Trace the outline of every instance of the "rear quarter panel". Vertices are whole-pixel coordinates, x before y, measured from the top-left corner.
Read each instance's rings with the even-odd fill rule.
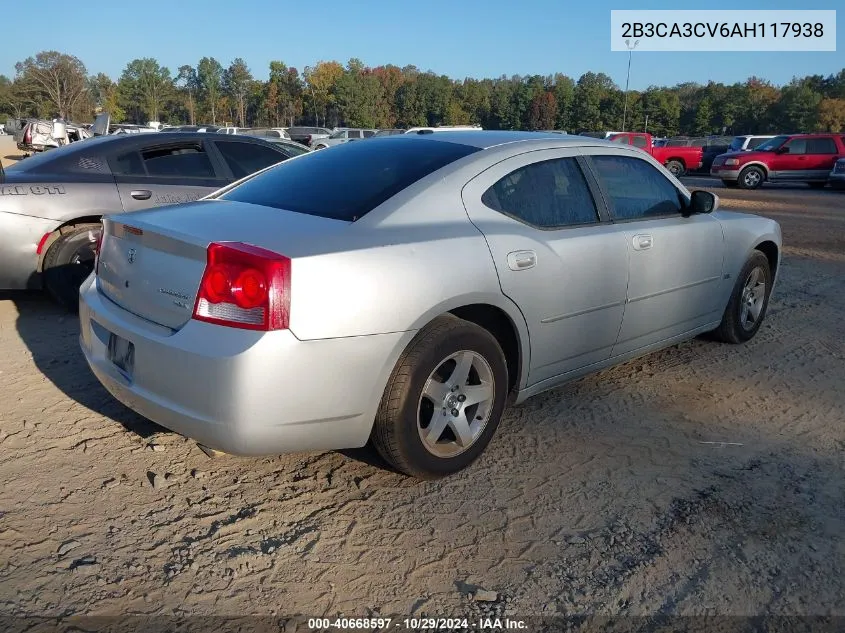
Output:
[[[307,339],[366,335],[419,329],[438,315],[460,306],[476,303],[487,303],[501,308],[513,319],[522,315],[502,294],[491,255],[484,237],[470,222],[460,201],[460,189],[443,185],[414,200],[404,200],[411,196],[400,194],[386,204],[402,206],[401,215],[386,222],[365,223],[366,216],[344,233],[321,245],[321,253],[293,259],[292,268],[291,307],[291,329],[298,338]]]

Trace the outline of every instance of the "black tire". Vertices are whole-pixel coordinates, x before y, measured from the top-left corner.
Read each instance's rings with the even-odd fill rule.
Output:
[[[759,251],[755,251],[748,259],[738,276],[720,325],[714,332],[715,337],[724,342],[734,344],[740,344],[748,341],[756,334],[765,318],[772,286],[772,275],[769,262],[765,255]],[[765,283],[763,291],[762,305],[759,314],[750,327],[742,320],[743,308],[743,303],[746,298],[746,290],[750,277],[755,270],[759,270]]]
[[[723,180],[722,183],[725,187],[730,188],[735,188],[739,185],[737,181],[729,180]]]
[[[738,180],[738,186],[743,189],[756,189],[760,187],[766,179],[766,175],[763,169],[755,165],[752,165],[745,168],[740,172]]]
[[[686,173],[686,169],[684,165],[681,161],[677,160],[669,160],[665,165],[667,169],[673,176],[677,177],[681,177]]]
[[[371,437],[373,444],[384,459],[400,472],[422,479],[436,479],[462,470],[477,459],[489,443],[496,430],[504,410],[508,388],[508,375],[504,353],[495,338],[486,330],[474,324],[451,315],[444,315],[436,319],[419,331],[401,356],[389,379],[377,413]],[[423,399],[423,392],[430,377],[449,362],[450,355],[468,351],[486,360],[493,384],[493,394],[489,406],[486,425],[482,423],[478,437],[461,452],[453,456],[437,456],[427,447],[421,436],[425,429],[422,424],[426,407],[431,409],[430,425],[447,413]],[[469,407],[461,415],[473,416],[481,409]]]
[[[79,224],[62,228],[60,235],[48,249],[43,262],[43,279],[45,288],[55,301],[73,313],[78,312],[78,298],[80,286],[94,269],[94,245],[89,236],[101,230],[101,224]]]
[[[810,182],[808,183],[807,183],[810,188],[815,189],[822,189],[828,184],[825,182]]]

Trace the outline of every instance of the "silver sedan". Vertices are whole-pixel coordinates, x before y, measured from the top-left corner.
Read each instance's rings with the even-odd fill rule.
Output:
[[[362,447],[369,439],[394,467],[423,479],[447,475],[470,465],[491,441],[506,406],[584,375],[710,331],[723,341],[743,344],[761,327],[780,264],[781,232],[776,222],[757,216],[718,210],[718,197],[704,191],[690,192],[649,156],[639,150],[588,138],[551,134],[489,131],[392,136],[300,156],[241,180],[200,202],[106,218],[95,271],[80,288],[81,347],[95,375],[116,398],[141,414],[214,450],[246,455]]]

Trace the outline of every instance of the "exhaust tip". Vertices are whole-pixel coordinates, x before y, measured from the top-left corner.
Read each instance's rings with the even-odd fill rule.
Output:
[[[210,458],[214,458],[221,457],[227,455],[224,452],[213,449],[201,444],[197,443],[198,448],[203,452]]]

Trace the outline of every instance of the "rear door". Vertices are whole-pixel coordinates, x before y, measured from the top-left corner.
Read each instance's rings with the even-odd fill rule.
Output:
[[[530,337],[529,383],[534,384],[608,359],[618,333],[624,308],[628,271],[628,260],[624,231],[602,220],[603,203],[598,202],[597,190],[576,149],[556,149],[529,152],[504,160],[481,173],[464,187],[462,197],[471,222],[485,235],[498,275],[503,293],[515,302],[525,317]]]
[[[835,140],[832,136],[819,136],[807,138],[807,163],[806,167],[807,173],[807,178],[810,180],[825,181],[839,156],[838,147]]]
[[[209,141],[189,139],[185,141],[161,143],[152,143],[118,153],[110,157],[109,161],[125,212],[134,211],[167,205],[194,201],[211,193],[232,181],[232,177],[213,151],[209,151]]]

